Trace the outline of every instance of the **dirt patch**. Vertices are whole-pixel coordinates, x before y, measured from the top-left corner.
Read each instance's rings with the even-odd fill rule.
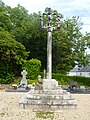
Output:
[[[12,89],[11,88],[13,87],[9,84],[0,84],[0,90]]]

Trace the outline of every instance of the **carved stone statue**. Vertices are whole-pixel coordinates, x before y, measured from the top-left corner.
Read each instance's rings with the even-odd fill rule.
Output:
[[[43,80],[42,80],[40,75],[38,75],[38,81],[35,86],[35,89],[38,90],[42,90],[43,88],[42,83],[43,85]]]

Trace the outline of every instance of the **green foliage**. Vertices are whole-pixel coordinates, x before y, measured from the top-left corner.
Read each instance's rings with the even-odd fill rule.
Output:
[[[8,73],[5,71],[4,72],[3,70],[2,75],[0,71],[0,77],[1,75],[0,79],[0,84],[9,84],[13,82],[14,80],[14,75],[10,73]]]
[[[28,54],[25,50],[25,47],[20,43],[16,41],[15,42],[14,36],[13,36],[8,32],[4,30],[0,27],[0,77],[2,81],[0,82],[3,83],[11,83],[12,81],[13,75],[17,74],[18,72],[19,69],[20,71],[20,65],[22,60],[27,58]]]
[[[22,64],[22,69],[23,69],[27,70],[28,76],[27,74],[27,78],[32,80],[36,79],[39,74],[40,70],[41,64],[40,60],[36,59],[33,59],[29,60],[24,60]]]
[[[21,81],[22,77],[17,77],[19,78],[15,78],[13,82],[10,84],[15,84],[19,85]]]
[[[34,84],[38,82],[38,80],[36,79],[34,80],[28,79],[28,84]]]
[[[25,59],[28,55],[29,54],[25,51],[25,47],[20,43],[16,41],[15,42],[14,36],[12,36],[9,32],[5,31],[1,28],[0,29],[0,54],[1,58],[0,56],[0,61],[7,61],[11,63],[13,61],[14,61],[18,64],[20,64],[21,60],[24,58]]]
[[[77,63],[82,65],[84,66],[88,65],[88,59],[86,55],[85,57],[85,52],[86,40],[82,33],[80,31],[82,24],[79,19],[79,17],[72,17],[71,19],[67,19],[65,20],[61,23],[61,27],[59,31],[55,31],[53,35],[53,68],[54,68],[53,72],[56,73],[60,73],[64,74],[68,71],[73,67],[75,66],[75,61],[77,61]]]
[[[71,79],[78,82],[78,84],[88,86],[90,86],[90,77],[86,77],[78,76],[67,76],[71,78],[69,79]]]
[[[59,74],[53,74],[53,78],[57,80],[60,85],[70,85],[70,82],[73,81],[77,81],[79,85],[81,85],[90,86],[90,77],[74,76],[70,76]]]

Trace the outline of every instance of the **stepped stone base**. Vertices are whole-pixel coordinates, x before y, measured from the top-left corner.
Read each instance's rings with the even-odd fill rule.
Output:
[[[73,108],[77,106],[76,100],[73,98],[72,97],[70,93],[65,91],[66,90],[62,90],[61,87],[56,87],[55,89],[49,90],[51,89],[36,90],[29,91],[25,96],[20,99],[19,104],[20,106],[22,103],[24,109],[26,105],[36,105],[40,106],[40,105],[44,107],[47,106],[48,106],[48,110],[49,108],[52,109],[56,109],[54,110],[59,109],[65,108],[63,109],[72,108]]]

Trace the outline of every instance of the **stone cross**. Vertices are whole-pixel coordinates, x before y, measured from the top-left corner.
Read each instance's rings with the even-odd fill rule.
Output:
[[[47,39],[47,79],[50,80],[52,79],[52,31],[56,29],[57,31],[60,27],[60,16],[59,15],[55,15],[57,14],[50,9],[52,8],[48,8],[47,11],[48,12],[43,13],[43,14],[42,16],[40,12],[40,22],[39,20],[40,24],[40,27],[45,28],[43,29],[47,30],[48,34]],[[44,16],[47,16],[48,20],[47,18],[47,24],[43,24],[44,20],[43,22]],[[54,27],[52,23],[53,22],[53,18],[57,19],[56,20],[56,24]]]
[[[27,85],[27,82],[26,78],[27,72],[28,71],[25,70],[21,71],[22,79],[20,84],[23,85]]]

